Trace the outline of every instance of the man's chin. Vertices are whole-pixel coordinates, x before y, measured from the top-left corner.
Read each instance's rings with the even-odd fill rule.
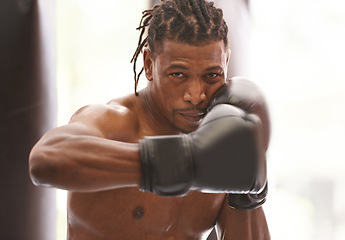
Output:
[[[187,126],[188,125],[180,126],[175,125],[175,128],[180,132],[186,134],[193,132],[199,127],[200,123],[195,123],[197,124],[191,124]]]

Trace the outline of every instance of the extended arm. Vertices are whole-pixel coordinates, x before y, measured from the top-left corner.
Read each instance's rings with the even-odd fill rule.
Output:
[[[30,173],[33,182],[37,185],[49,186],[74,191],[96,191],[129,186],[139,186],[140,172],[139,151],[138,144],[119,141],[115,141],[107,139],[103,130],[108,127],[104,117],[109,110],[99,106],[91,106],[84,110],[72,119],[69,124],[52,130],[45,134],[31,151],[29,159]],[[119,119],[118,129],[123,129],[123,125]]]

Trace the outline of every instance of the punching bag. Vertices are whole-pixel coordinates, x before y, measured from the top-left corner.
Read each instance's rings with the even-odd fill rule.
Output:
[[[0,198],[0,239],[12,240],[48,240],[56,238],[55,221],[56,215],[55,190],[35,187],[31,182],[28,172],[28,158],[31,148],[46,131],[56,126],[56,98],[55,21],[55,0],[0,0],[0,7],[0,136],[0,187],[1,191]]]

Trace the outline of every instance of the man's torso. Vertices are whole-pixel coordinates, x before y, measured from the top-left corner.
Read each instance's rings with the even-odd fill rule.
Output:
[[[151,193],[140,192],[138,187],[133,187],[129,188],[122,188],[106,191],[90,193],[84,193],[70,192],[68,198],[68,235],[70,240],[75,239],[119,239],[123,240],[128,239],[199,239],[213,227],[223,204],[224,194],[209,194],[193,191],[183,197],[160,197]],[[123,122],[130,125],[124,126],[122,132],[117,132],[107,125],[108,136],[113,140],[136,142],[145,135],[157,135],[164,134],[160,128],[157,128],[147,116],[148,112],[142,100],[138,97],[130,97],[132,96],[108,104],[115,109],[115,114],[106,114],[106,121],[112,123]],[[118,116],[117,111],[121,112],[120,117],[123,119],[112,118]],[[124,105],[125,109],[121,109]]]
[[[93,193],[70,193],[68,200],[68,213],[69,235],[70,239],[179,239],[200,239],[203,234],[208,232],[214,225],[223,202],[224,198],[223,194],[208,194],[196,192],[191,192],[187,195],[183,197],[160,197],[150,193],[142,193],[136,188],[125,188],[115,190]]]

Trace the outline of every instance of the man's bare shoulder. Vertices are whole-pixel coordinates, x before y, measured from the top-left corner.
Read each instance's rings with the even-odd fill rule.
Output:
[[[104,137],[109,139],[125,141],[133,141],[133,136],[137,130],[138,126],[138,115],[135,109],[138,104],[136,99],[130,95],[112,100],[106,104],[91,104],[83,107],[76,112],[71,118],[70,123],[81,123],[90,127],[96,128],[102,132]]]

